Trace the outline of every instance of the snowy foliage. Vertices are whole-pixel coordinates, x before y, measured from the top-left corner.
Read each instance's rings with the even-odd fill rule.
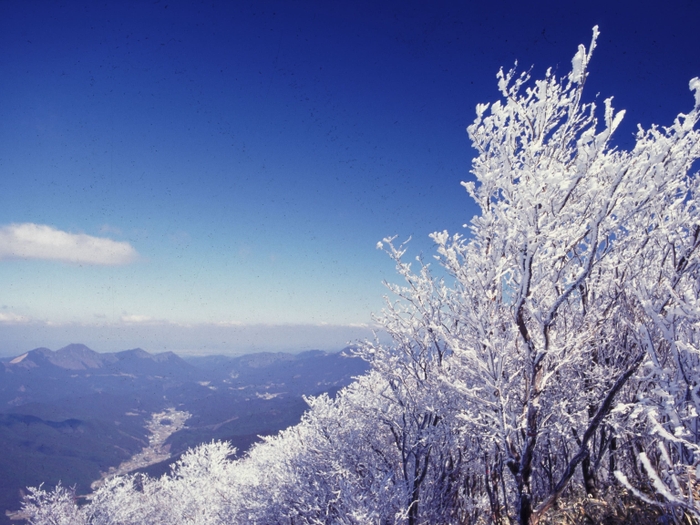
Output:
[[[214,442],[187,453],[168,476],[157,479],[130,476],[111,480],[78,509],[70,492],[60,486],[52,493],[33,488],[22,509],[30,524],[69,523],[101,524],[176,523],[326,524],[537,523],[564,498],[601,495],[612,486],[666,512],[700,517],[700,282],[699,278],[700,212],[696,201],[700,178],[689,171],[700,155],[700,79],[690,81],[695,107],[666,127],[639,128],[632,151],[611,148],[610,139],[624,116],[607,98],[600,109],[582,98],[597,31],[588,49],[580,45],[569,74],[560,79],[550,70],[537,82],[513,70],[497,74],[502,101],[477,106],[477,119],[467,130],[477,152],[472,169],[475,180],[463,185],[480,208],[467,236],[436,232],[437,260],[449,277],[437,280],[425,262],[406,263],[406,247],[389,238],[377,244],[394,259],[404,285],[387,285],[394,296],[378,319],[394,343],[365,342],[358,353],[372,364],[372,370],[332,399],[326,396],[309,399],[310,408],[300,424],[266,439],[237,460],[228,445]]]

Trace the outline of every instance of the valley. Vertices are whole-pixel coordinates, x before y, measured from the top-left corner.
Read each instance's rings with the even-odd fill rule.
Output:
[[[152,414],[150,421],[145,425],[149,433],[148,445],[135,455],[126,461],[122,462],[118,467],[111,467],[107,472],[103,473],[101,478],[91,484],[91,489],[96,491],[107,479],[122,475],[166,461],[171,458],[171,446],[165,443],[171,435],[183,429],[187,420],[192,416],[188,413],[170,408],[162,412]]]

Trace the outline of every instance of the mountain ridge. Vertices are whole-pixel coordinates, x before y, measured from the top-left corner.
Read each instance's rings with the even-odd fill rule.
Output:
[[[98,369],[131,359],[145,359],[156,362],[163,362],[168,361],[186,363],[178,355],[170,351],[152,354],[140,348],[131,349],[117,352],[97,352],[82,344],[73,343],[54,351],[44,347],[36,348],[18,356],[16,356],[2,361],[6,369],[14,367],[23,368],[31,368],[48,362],[59,368],[70,370],[79,370]]]

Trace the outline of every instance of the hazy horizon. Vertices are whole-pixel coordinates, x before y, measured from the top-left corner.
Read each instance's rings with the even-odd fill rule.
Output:
[[[128,327],[121,326],[101,327],[70,325],[51,327],[37,325],[35,333],[29,338],[21,329],[14,335],[10,325],[4,327],[3,338],[0,348],[0,357],[15,357],[37,348],[44,347],[55,351],[72,344],[82,344],[99,353],[114,352],[140,348],[153,354],[170,351],[182,356],[227,355],[233,356],[261,352],[278,352],[297,353],[309,350],[320,350],[328,352],[336,352],[361,340],[375,338],[372,328],[363,326],[349,327],[310,325],[262,325],[220,326],[210,325],[182,326],[153,324]],[[385,337],[378,330],[379,338]]]

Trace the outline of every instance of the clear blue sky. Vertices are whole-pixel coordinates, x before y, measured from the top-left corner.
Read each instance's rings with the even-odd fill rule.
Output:
[[[233,352],[271,349],[340,348],[349,340],[367,335],[372,313],[382,309],[383,279],[394,280],[393,264],[374,245],[385,236],[413,237],[412,252],[431,255],[430,231],[459,231],[476,211],[459,183],[468,179],[472,152],[465,128],[473,121],[475,104],[497,99],[495,72],[515,61],[538,77],[550,66],[565,75],[578,43],[589,44],[593,24],[602,30],[588,85],[589,98],[615,96],[615,107],[628,110],[618,143],[627,147],[637,124],[666,123],[692,105],[687,81],[700,74],[700,3],[694,0],[659,2],[453,2],[313,1],[199,2],[178,0],[101,2],[4,0],[0,2],[0,355],[16,354],[40,345],[56,348],[77,341],[103,351],[141,346],[150,351]]]

